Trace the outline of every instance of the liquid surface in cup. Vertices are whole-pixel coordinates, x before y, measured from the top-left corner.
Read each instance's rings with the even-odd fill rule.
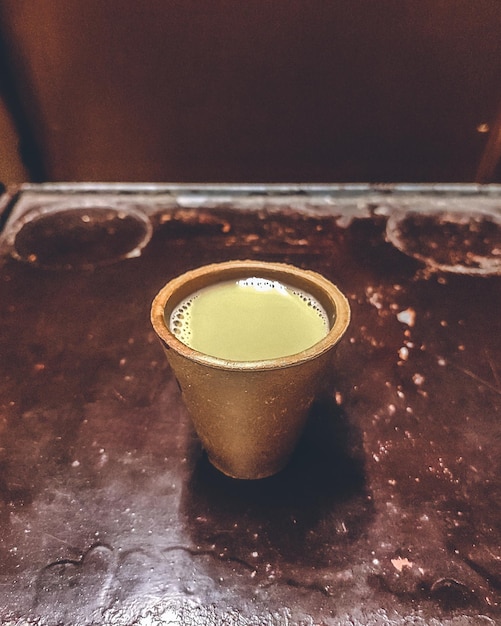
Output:
[[[317,299],[305,292],[271,279],[255,277],[221,282],[201,289],[184,300],[175,308],[170,317],[169,328],[183,343],[200,352],[224,359],[236,361],[252,361],[273,359],[297,353],[312,346],[326,336],[330,327],[327,313]]]

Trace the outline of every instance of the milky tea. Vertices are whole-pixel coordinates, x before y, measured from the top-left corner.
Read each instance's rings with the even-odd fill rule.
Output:
[[[330,328],[328,315],[317,299],[302,290],[268,278],[251,277],[228,280],[207,286],[197,291],[179,303],[170,314],[169,327],[178,339],[193,349],[208,355],[231,361],[257,361],[274,359],[298,353],[314,345],[326,336]]]

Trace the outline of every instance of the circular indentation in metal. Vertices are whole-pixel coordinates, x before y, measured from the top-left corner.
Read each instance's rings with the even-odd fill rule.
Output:
[[[116,262],[123,259],[139,256],[152,235],[152,227],[150,221],[143,211],[124,203],[110,203],[87,200],[72,204],[67,202],[36,207],[25,214],[15,223],[8,234],[8,240],[14,258],[47,269],[87,269]]]
[[[398,211],[390,216],[387,223],[386,232],[387,239],[402,252],[424,263],[431,269],[462,274],[487,276],[501,273],[501,214],[494,211],[450,210],[413,208],[403,211]]]

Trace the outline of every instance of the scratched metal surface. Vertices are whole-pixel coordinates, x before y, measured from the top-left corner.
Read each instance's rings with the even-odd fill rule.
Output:
[[[0,620],[3,625],[268,625],[488,625],[501,623],[501,197],[499,188],[455,187],[220,187],[51,185],[28,186],[3,198],[4,224],[0,252]],[[350,299],[354,321],[338,350],[330,395],[318,400],[294,459],[280,475],[260,482],[238,482],[221,476],[205,459],[149,321],[149,306],[155,292],[171,277],[198,265],[235,257],[289,262],[319,271],[339,285]]]

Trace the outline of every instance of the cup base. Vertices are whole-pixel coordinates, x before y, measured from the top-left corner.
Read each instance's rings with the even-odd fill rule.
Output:
[[[288,463],[289,459],[281,460],[281,462],[272,466],[269,466],[265,469],[256,467],[254,471],[239,471],[225,466],[213,458],[207,452],[207,457],[212,466],[226,476],[233,479],[240,480],[258,480],[268,478],[278,473],[284,469]]]

